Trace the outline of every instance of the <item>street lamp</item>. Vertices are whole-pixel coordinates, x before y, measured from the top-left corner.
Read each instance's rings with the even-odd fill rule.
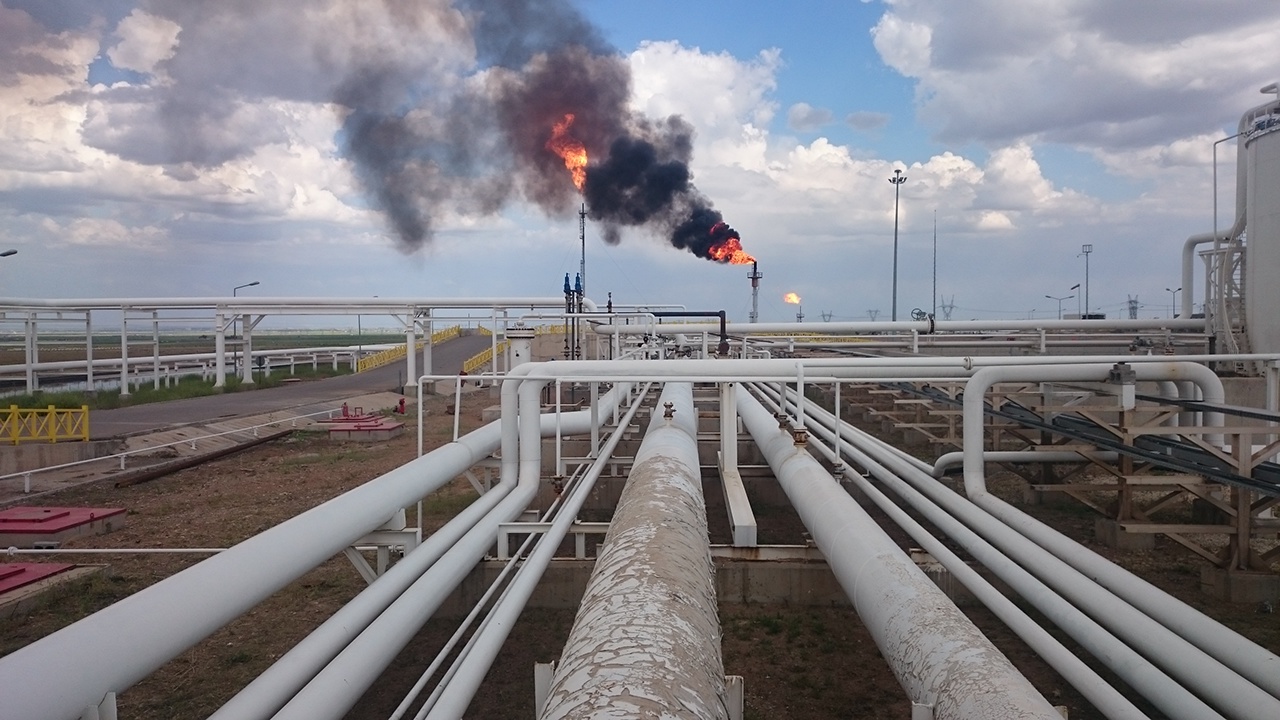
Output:
[[[260,281],[253,281],[251,282],[233,287],[233,298],[236,297],[239,289],[260,285]],[[239,313],[238,309],[233,316],[233,328],[232,336],[234,340],[238,335],[238,323]],[[238,347],[233,353],[234,362],[236,367],[239,367],[240,358]]]
[[[15,249],[8,249],[0,252],[0,257],[9,257],[15,255],[18,251]]]
[[[894,176],[888,179],[895,187],[895,216],[893,250],[892,306],[891,319],[896,322],[897,318],[897,296],[898,274],[898,241],[899,219],[899,188],[907,179],[900,169],[894,169]]]
[[[1077,301],[1077,317],[1082,318],[1083,316],[1081,310],[1081,297],[1078,293],[1075,297],[1076,297]],[[1069,288],[1070,291],[1076,291],[1080,289],[1081,285],[1078,283]]]
[[[1172,296],[1171,303],[1171,317],[1175,318],[1178,316],[1177,311],[1177,293],[1182,291],[1182,287],[1174,289],[1166,288],[1166,291],[1170,292]]]
[[[1083,319],[1091,313],[1089,298],[1089,256],[1093,249],[1092,244],[1083,244],[1081,254],[1084,255],[1086,267],[1084,289],[1084,312],[1081,317]]]
[[[1058,319],[1062,320],[1062,303],[1064,300],[1073,298],[1076,295],[1071,295],[1059,297],[1058,296],[1044,295],[1048,299],[1056,300],[1058,303]]]

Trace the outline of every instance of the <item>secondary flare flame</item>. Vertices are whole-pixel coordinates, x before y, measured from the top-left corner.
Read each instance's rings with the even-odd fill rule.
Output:
[[[739,265],[755,263],[756,258],[744,251],[737,233],[722,222],[717,222],[708,233],[714,236],[725,233],[731,233],[728,237],[707,249],[708,258],[720,262]]]
[[[575,186],[580,192],[584,186],[588,159],[585,147],[581,142],[569,135],[568,131],[575,119],[575,115],[571,113],[566,113],[563,120],[554,124],[551,137],[546,144],[546,148],[562,158],[566,168],[570,171]]]
[[[783,298],[784,302],[791,304],[801,304],[801,299],[799,295],[793,292],[790,292],[785,294]]]

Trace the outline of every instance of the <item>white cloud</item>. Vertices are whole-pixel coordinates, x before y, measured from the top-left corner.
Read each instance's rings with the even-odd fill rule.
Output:
[[[1209,7],[1187,0],[1177,2],[1085,0],[1079,2],[976,0],[959,12],[945,0],[894,0],[873,31],[874,44],[886,64],[917,81],[918,113],[943,142],[979,141],[999,146],[1023,140],[1047,140],[1087,147],[1137,147],[1167,143],[1217,127],[1257,100],[1256,89],[1274,76],[1273,45],[1280,32],[1280,6],[1248,0],[1222,0]]]
[[[175,53],[181,28],[177,23],[139,10],[135,10],[117,24],[116,33],[121,39],[117,44],[107,51],[107,56],[115,67],[154,75],[159,64],[172,57]]]

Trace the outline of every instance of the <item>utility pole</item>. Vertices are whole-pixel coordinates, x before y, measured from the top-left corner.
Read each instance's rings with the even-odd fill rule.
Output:
[[[936,209],[934,210],[933,235],[933,277],[932,300],[932,310],[931,317],[937,317],[937,301],[938,297],[937,288],[937,226]]]
[[[897,318],[898,258],[899,207],[899,188],[907,179],[900,169],[894,169],[894,176],[887,179],[895,186],[895,207],[893,248],[892,287],[892,304],[891,319],[896,322]]]
[[[1083,244],[1081,253],[1085,258],[1085,272],[1084,295],[1084,312],[1082,319],[1092,314],[1089,297],[1089,256],[1093,250],[1092,244]]]

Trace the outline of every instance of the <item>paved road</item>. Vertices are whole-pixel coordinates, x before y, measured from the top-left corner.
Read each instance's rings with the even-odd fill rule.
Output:
[[[362,373],[259,390],[216,395],[90,412],[90,431],[93,439],[105,439],[182,425],[206,423],[229,417],[254,415],[319,403],[338,401],[368,393],[384,391],[400,392],[404,384],[405,365],[401,360],[389,365]],[[457,374],[465,360],[490,346],[490,337],[482,335],[466,335],[433,347],[432,360],[434,372],[440,374]]]

